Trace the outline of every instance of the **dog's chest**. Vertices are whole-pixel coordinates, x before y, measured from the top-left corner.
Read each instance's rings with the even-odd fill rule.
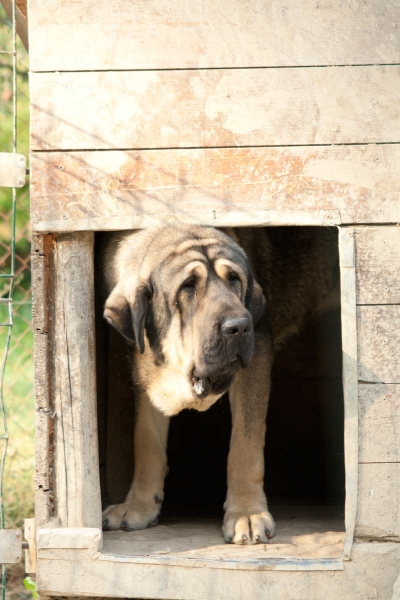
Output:
[[[147,392],[153,405],[166,415],[171,416],[178,414],[182,410],[188,408],[200,411],[206,410],[217,400],[218,396],[211,394],[202,400],[195,397],[190,379],[184,374],[169,367],[158,367],[153,375],[152,380],[147,389]]]

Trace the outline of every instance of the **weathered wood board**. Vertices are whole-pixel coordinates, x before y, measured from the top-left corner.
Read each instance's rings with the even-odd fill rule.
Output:
[[[31,150],[131,149],[238,146],[331,144],[391,142],[400,140],[400,124],[397,101],[400,90],[400,66],[367,66],[361,67],[296,68],[280,69],[240,69],[127,72],[33,73],[30,79],[31,106]]]
[[[341,320],[342,355],[342,374],[344,409],[344,421],[343,425],[344,433],[345,493],[345,513],[346,535],[343,556],[347,561],[350,557],[354,536],[357,506],[358,482],[358,425],[357,358],[358,350],[356,320],[356,303],[354,229],[351,227],[346,229],[339,229],[339,260],[341,304],[340,308]]]
[[[52,374],[55,417],[57,509],[61,527],[101,527],[101,514],[97,434],[96,421],[96,399],[94,293],[93,249],[94,235],[90,232],[62,235],[57,238],[55,253],[56,276],[54,326],[54,348]]]
[[[49,332],[51,325],[51,303],[53,282],[50,272],[50,256],[53,246],[53,236],[33,236],[31,249],[32,289],[33,302],[32,309],[34,340],[34,361],[35,365],[34,380],[36,420],[35,453],[35,516],[38,526],[45,525],[54,514],[53,463],[54,455],[53,450],[54,414],[51,398],[51,353],[49,337]]]
[[[366,384],[359,384],[358,392],[359,402],[359,463],[377,463],[400,462],[400,385]]]
[[[230,544],[225,544],[221,532],[221,524],[219,519],[165,519],[158,527],[136,532],[112,532],[103,534],[103,545],[102,552],[120,557],[132,555],[154,564],[167,561],[182,566],[189,561],[201,559],[214,562],[217,568],[229,567],[229,562],[241,560],[248,569],[261,570],[263,561],[269,558],[287,558],[314,559],[341,558],[344,538],[344,522],[339,509],[332,507],[327,508],[316,506],[311,511],[309,507],[294,507],[280,507],[273,511],[277,526],[277,533],[272,542],[266,545],[254,545],[243,548]]]
[[[118,0],[112,4],[90,0],[54,4],[53,0],[31,0],[29,10],[31,55],[30,66],[33,71],[72,70],[148,69],[238,67],[400,63],[399,5],[397,0],[374,0],[333,3],[329,0],[277,0],[273,2],[233,0],[199,0],[175,2],[163,2],[159,0],[127,2]]]
[[[31,153],[31,216],[33,230],[64,231],[79,229],[127,229],[141,226],[140,218],[153,215],[161,220],[167,217],[180,221],[190,214],[199,222],[215,212],[240,211],[255,212],[259,210],[292,211],[339,210],[342,223],[400,222],[400,184],[398,176],[400,145],[369,145],[365,146],[283,148],[258,148],[139,151],[67,152]]]
[[[119,561],[146,564],[188,567],[201,564],[217,569],[265,571],[275,567],[279,558],[283,568],[286,560],[312,561],[307,565],[312,571],[313,561],[336,560],[336,568],[343,569],[341,557],[345,535],[343,517],[338,507],[295,507],[282,506],[274,512],[277,524],[277,534],[270,544],[242,546],[224,543],[221,531],[221,519],[166,519],[156,527],[133,532],[116,531],[103,533],[94,529],[63,528],[43,529],[38,534],[38,546],[41,559],[55,559],[60,549],[91,547],[91,557],[101,561]]]
[[[359,464],[359,491],[356,530],[356,536],[375,538],[393,538],[400,539],[400,513],[399,509],[400,499],[399,483],[400,479],[400,463],[379,463],[375,464]]]
[[[322,598],[329,600],[349,600],[375,598],[383,600],[397,600],[400,589],[399,570],[400,546],[394,543],[355,543],[351,562],[345,565],[345,570],[301,573],[298,569],[304,568],[304,561],[286,561],[288,565],[296,566],[297,570],[280,572],[278,563],[271,566],[271,571],[257,572],[239,569],[214,569],[197,560],[188,568],[175,568],[162,565],[142,565],[127,562],[130,557],[122,557],[121,561],[96,560],[90,556],[90,551],[83,549],[59,549],[50,560],[39,555],[38,564],[37,584],[42,593],[52,593],[63,596],[71,595],[155,598],[160,597],[165,599],[188,598],[195,600],[208,600],[212,598],[220,600],[242,600],[247,597],[256,600],[318,600]],[[43,551],[46,557],[51,552]],[[247,550],[244,545],[241,550]]]
[[[358,377],[361,382],[382,383],[400,383],[400,305],[374,305],[372,306],[361,306],[357,307],[358,341]]]
[[[400,304],[400,227],[355,228],[356,255],[357,303],[362,304]]]

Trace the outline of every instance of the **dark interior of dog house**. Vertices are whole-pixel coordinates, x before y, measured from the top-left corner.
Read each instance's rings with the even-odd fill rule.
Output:
[[[340,308],[312,317],[299,335],[292,337],[276,355],[273,370],[272,387],[268,414],[265,453],[265,487],[270,509],[277,521],[278,533],[280,514],[292,520],[294,533],[298,514],[316,515],[319,510],[336,524],[328,523],[323,531],[344,531],[345,472],[344,467],[344,407],[342,377],[341,321]],[[227,394],[206,412],[184,411],[171,420],[168,447],[169,474],[166,479],[164,500],[160,524],[171,518],[222,518],[226,489],[226,468],[231,426],[229,400]],[[97,269],[97,292],[96,322],[99,450],[103,509],[109,504],[123,502],[132,478],[133,462],[132,437],[135,408],[129,361],[129,351],[122,337],[105,323],[102,314],[105,298],[102,288],[101,275]]]

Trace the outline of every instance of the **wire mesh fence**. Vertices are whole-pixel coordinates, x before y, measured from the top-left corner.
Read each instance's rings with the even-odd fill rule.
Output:
[[[22,527],[24,518],[33,516],[34,490],[34,413],[33,390],[33,343],[31,325],[31,287],[29,209],[29,190],[27,185],[15,194],[15,233],[13,219],[13,190],[0,187],[0,323],[5,325],[0,326],[0,365],[5,365],[2,389],[2,393],[7,421],[8,445],[3,475],[4,524],[6,528]],[[0,152],[13,152],[13,129],[14,99],[13,84],[13,30],[11,22],[0,3]],[[18,91],[17,116],[17,151],[28,158],[29,140],[29,113],[28,54],[17,37],[16,86]],[[21,582],[21,570],[13,570],[8,576],[7,597],[11,600],[26,597]],[[7,440],[1,439],[0,456],[4,453]],[[0,431],[0,437],[4,437],[6,432],[3,421]],[[9,310],[9,296],[12,300],[12,316]],[[12,581],[18,579],[17,585]]]

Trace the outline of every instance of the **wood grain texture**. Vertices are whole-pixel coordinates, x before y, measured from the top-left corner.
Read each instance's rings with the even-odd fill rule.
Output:
[[[140,219],[147,216],[180,221],[190,214],[200,223],[219,212],[268,210],[277,211],[290,211],[339,210],[342,223],[396,222],[400,220],[398,164],[400,160],[400,145],[386,146],[356,146],[289,148],[255,148],[125,152],[119,151],[58,153],[31,153],[31,214],[33,230],[37,229],[41,221],[52,221],[49,231],[80,229],[79,221],[84,222],[85,229],[127,229],[141,226]]]
[[[237,211],[218,211],[207,208],[200,213],[198,210],[187,211],[177,214],[173,212],[168,212],[149,215],[145,214],[131,213],[124,217],[108,217],[55,220],[38,222],[35,227],[35,231],[43,232],[96,231],[111,231],[152,227],[169,224],[193,224],[216,227],[241,227],[278,226],[332,226],[341,224],[339,211],[294,211],[290,210],[272,211],[265,210]],[[200,209],[204,208],[200,204]]]
[[[400,513],[399,509],[400,499],[400,463],[379,463],[377,464],[365,464],[359,465],[359,492],[356,531],[356,536],[376,538],[400,539]]]
[[[400,124],[397,101],[400,90],[400,66],[351,67],[178,71],[50,73],[33,74],[30,78],[31,107],[31,146],[33,150],[51,150],[171,148],[264,145],[291,145],[394,142],[400,141]]]
[[[28,574],[36,573],[37,561],[36,533],[36,518],[29,518],[24,520],[24,539],[28,542],[29,548],[24,550],[25,560],[25,572]]]
[[[366,384],[360,384],[358,392],[359,404],[359,462],[364,463],[377,463],[400,462],[400,385]]]
[[[200,0],[173,2],[154,0],[127,2],[118,0],[112,4],[87,0],[56,4],[51,0],[30,0],[29,11],[31,43],[30,65],[32,70],[152,69],[308,65],[325,65],[400,62],[399,5],[397,0],[367,0],[363,2],[332,3],[328,0],[305,0],[300,3],[295,0],[276,0],[272,2],[236,0]]]
[[[57,278],[55,293],[53,376],[56,437],[56,478],[58,513],[61,525],[65,527],[101,527],[101,513],[97,433],[94,319],[94,302],[93,233],[84,233],[58,236],[56,247],[56,270]]]
[[[357,272],[357,303],[362,304],[400,304],[400,227],[381,227],[377,228],[355,228]]]
[[[342,361],[343,371],[342,377],[343,385],[344,413],[345,487],[345,511],[346,537],[343,552],[343,559],[350,560],[356,522],[358,483],[358,420],[357,367],[358,363],[356,301],[355,249],[353,228],[340,228],[339,233],[339,260],[340,270],[341,312]]]
[[[54,454],[53,439],[54,424],[51,391],[51,375],[50,371],[51,359],[51,353],[49,336],[50,322],[50,306],[53,292],[52,288],[53,280],[50,265],[53,242],[52,236],[33,236],[32,243],[31,267],[32,273],[32,297],[33,301],[32,310],[34,338],[34,380],[36,423],[35,452],[35,515],[38,526],[44,526],[55,514],[54,496],[53,463]]]
[[[383,305],[381,306],[359,306],[357,310],[358,332],[358,377],[362,382],[381,383],[400,383],[400,305]]]
[[[273,543],[266,545],[251,545],[240,549],[236,545],[223,543],[219,519],[167,519],[157,527],[134,532],[102,532],[93,528],[48,528],[39,530],[37,543],[40,558],[55,558],[59,549],[88,549],[92,558],[96,560],[111,560],[127,562],[139,562],[143,564],[166,564],[183,567],[203,561],[205,566],[212,566],[216,569],[236,569],[241,568],[259,571],[270,566],[267,561],[271,559],[340,559],[344,536],[344,525],[341,511],[335,507],[313,506],[312,510],[308,507],[281,506],[275,513],[278,524],[277,534]]]
[[[300,600],[309,599],[344,600],[366,599],[397,600],[392,591],[399,588],[396,584],[400,573],[398,568],[400,553],[399,545],[394,543],[355,543],[351,562],[347,563],[345,569],[338,572],[331,571],[341,565],[332,561],[330,565],[325,565],[325,572],[300,572],[307,569],[307,561],[277,561],[270,571],[257,572],[238,569],[212,569],[200,561],[192,561],[192,566],[176,568],[162,565],[126,563],[132,557],[122,557],[122,561],[107,560],[107,554],[103,559],[94,560],[87,549],[60,549],[54,553],[51,559],[41,557],[39,551],[37,582],[38,591],[42,594],[72,595],[98,597],[110,596],[126,598],[133,594],[142,598],[151,598],[205,600],[216,598],[220,600],[241,600],[245,597],[254,600]],[[318,561],[313,564],[313,570],[318,570]],[[286,567],[286,573],[277,571]]]

